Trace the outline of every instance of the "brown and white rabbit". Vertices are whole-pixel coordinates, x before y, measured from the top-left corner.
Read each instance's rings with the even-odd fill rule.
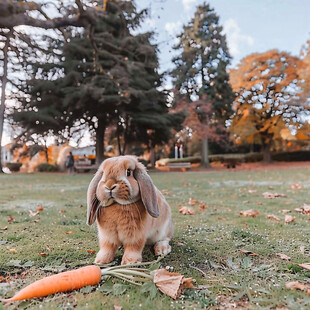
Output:
[[[156,255],[167,255],[171,250],[169,242],[173,234],[173,227],[170,207],[161,193],[154,185],[143,164],[140,163],[135,156],[121,156],[107,159],[100,166],[89,186],[87,194],[87,224],[92,225],[96,219],[98,231],[100,251],[96,255],[95,263],[104,264],[112,261],[119,246],[123,244],[124,252],[122,260],[122,264],[132,264],[142,261],[142,252],[145,244],[154,245],[154,250]]]

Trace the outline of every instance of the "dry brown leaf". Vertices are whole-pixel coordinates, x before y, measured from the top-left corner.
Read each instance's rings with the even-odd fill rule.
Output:
[[[38,217],[33,221],[36,223],[38,223],[40,221],[40,217]]]
[[[285,214],[287,213],[290,213],[291,211],[292,210],[285,209],[280,211]]]
[[[244,216],[247,217],[255,217],[260,214],[259,213],[257,210],[251,209],[250,210],[240,211],[239,214]]]
[[[3,231],[8,229],[8,226],[4,226],[5,227],[1,228],[0,229],[1,230]]]
[[[14,221],[14,217],[10,215],[8,217],[8,223],[12,223]]]
[[[92,254],[96,253],[96,251],[88,249],[87,251],[88,253],[92,253]]]
[[[286,260],[290,260],[291,258],[290,257],[286,255],[281,253],[278,253],[275,255],[281,259]]]
[[[199,211],[201,212],[204,212],[207,206],[204,202],[203,205],[202,203],[199,207]]]
[[[251,193],[256,193],[258,191],[256,190],[249,189],[248,192]]]
[[[272,214],[268,214],[267,217],[267,219],[270,219],[276,222],[279,222],[280,220],[278,217]]]
[[[293,281],[291,282],[287,282],[285,285],[285,286],[287,289],[296,290],[296,289],[300,290],[304,290],[305,288],[305,284],[302,283],[298,281]]]
[[[296,218],[293,216],[289,215],[285,215],[285,223],[288,224],[294,222]]]
[[[185,279],[184,276],[178,273],[174,273],[170,272],[165,269],[157,269],[159,270],[155,270],[154,276],[154,280],[153,280],[158,289],[163,293],[175,299],[179,297],[182,292],[183,289],[193,287],[193,283],[191,282],[195,281],[191,278],[189,278]]]
[[[8,250],[10,251],[9,252],[13,253],[17,253],[18,251],[16,249],[12,248]]]
[[[302,268],[310,271],[310,263],[307,263],[303,264],[296,264]]]
[[[288,196],[284,194],[276,193],[264,192],[263,194],[264,198],[275,199],[273,198],[282,197],[286,197]]]
[[[162,191],[161,189],[162,194],[165,195],[170,195],[173,193],[171,191],[163,189]]]
[[[240,252],[246,254],[247,255],[254,256],[258,256],[260,255],[251,251],[246,250],[242,250],[241,248]]]
[[[114,310],[122,310],[123,308],[123,307],[118,305],[114,305]]]
[[[73,234],[73,232],[71,231],[68,231],[64,233],[68,234]]]
[[[305,204],[300,208],[295,208],[294,210],[298,212],[306,214],[310,214],[310,205]]]
[[[40,252],[42,253],[39,253],[37,254],[43,257],[48,255],[48,253],[46,253]]]
[[[183,185],[184,187],[188,187],[192,184],[189,183],[186,183],[186,181]]]
[[[195,212],[193,208],[184,206],[180,206],[179,209],[179,213],[183,214],[184,215],[194,215],[195,213]]]
[[[300,213],[303,213],[304,209],[303,211],[303,208],[295,208],[294,210]]]
[[[189,200],[188,204],[191,205],[196,205],[199,201],[197,199],[189,198]]]
[[[42,205],[41,204],[37,206],[37,210],[38,212],[42,212],[44,209]]]
[[[29,217],[33,217],[37,215],[39,212],[39,211],[34,212],[31,210],[29,210]]]
[[[59,213],[62,214],[66,213],[66,211],[64,210],[59,210]]]
[[[249,200],[244,200],[243,203],[246,204],[250,202]]]
[[[303,188],[302,185],[301,185],[297,183],[295,184],[290,185],[290,188],[293,189],[302,189]]]

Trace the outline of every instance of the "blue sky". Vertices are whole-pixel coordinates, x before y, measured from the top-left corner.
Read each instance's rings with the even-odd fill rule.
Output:
[[[284,51],[289,52],[294,55],[299,55],[302,46],[308,40],[310,40],[310,0],[212,0],[207,1],[215,10],[220,19],[220,24],[224,27],[224,31],[226,35],[230,52],[233,58],[232,63],[232,67],[236,66],[243,57],[255,52],[264,52],[274,48]],[[139,8],[150,8],[150,17],[146,19],[144,29],[151,29],[158,33],[156,40],[159,44],[161,69],[166,70],[172,67],[171,60],[172,54],[171,47],[175,41],[175,37],[182,29],[182,25],[187,24],[194,14],[196,6],[205,1],[199,0],[136,0],[136,3]]]

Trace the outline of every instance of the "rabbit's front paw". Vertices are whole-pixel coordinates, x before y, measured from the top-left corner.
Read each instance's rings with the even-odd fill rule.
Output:
[[[111,250],[104,249],[100,249],[100,250],[97,254],[95,259],[95,263],[98,264],[105,264],[109,263],[114,260],[115,254],[116,253],[109,251]]]
[[[168,255],[171,251],[171,247],[168,240],[163,240],[158,242],[157,242],[154,247],[154,249],[155,255],[159,256],[163,256]]]

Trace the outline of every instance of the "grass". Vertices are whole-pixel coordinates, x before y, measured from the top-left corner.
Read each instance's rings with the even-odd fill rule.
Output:
[[[285,283],[291,281],[309,282],[310,272],[276,257],[275,253],[282,253],[290,256],[292,262],[301,263],[310,262],[310,238],[309,221],[307,215],[297,213],[294,209],[310,202],[309,192],[310,184],[310,167],[283,170],[237,171],[170,173],[152,173],[151,177],[159,189],[164,191],[167,200],[171,205],[175,226],[175,233],[172,243],[173,252],[161,261],[161,266],[197,279],[196,289],[186,291],[182,297],[175,301],[159,293],[153,298],[149,293],[116,280],[109,280],[97,287],[87,287],[77,291],[19,303],[19,309],[54,309],[58,308],[95,309],[114,309],[114,305],[119,305],[126,309],[228,309],[234,305],[239,309],[270,309],[274,308],[309,309],[310,297],[303,291],[293,291],[285,288]],[[98,242],[95,227],[86,226],[86,191],[92,176],[88,173],[71,176],[60,174],[42,174],[26,174],[0,175],[0,277],[0,298],[11,296],[20,288],[46,275],[93,263],[95,255],[86,250],[98,251]],[[196,215],[181,215],[178,211],[178,205],[188,206],[189,197],[208,204],[204,212],[198,212],[198,205],[194,206]],[[240,216],[238,212],[249,209],[256,209],[261,213],[253,219]],[[284,224],[283,209],[288,209],[297,219],[291,224]],[[267,191],[287,194],[284,198],[266,199],[262,194]],[[145,248],[143,255],[145,262],[155,259],[150,248]],[[39,204],[45,209],[34,217],[29,217],[29,210],[35,212]],[[280,218],[281,222],[274,222],[266,218],[266,214],[274,214]],[[240,252],[241,248],[258,254],[258,256],[247,256]],[[120,263],[122,253],[119,249],[115,263]],[[290,188],[296,183],[301,185],[302,189]],[[6,309],[15,309],[17,305],[11,305]]]

